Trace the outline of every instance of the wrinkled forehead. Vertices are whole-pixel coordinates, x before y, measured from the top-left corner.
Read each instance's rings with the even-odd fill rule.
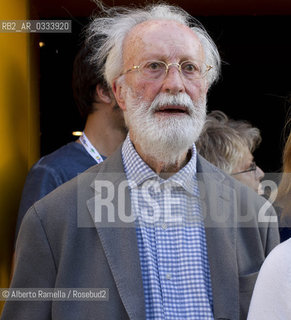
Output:
[[[156,58],[164,56],[171,58],[173,56],[189,56],[189,58],[203,60],[204,58],[204,52],[200,40],[193,30],[186,26],[174,21],[164,20],[154,20],[150,21],[147,21],[137,25],[129,32],[125,39],[123,47],[123,55],[124,65],[132,64],[133,61],[137,61],[141,59]]]

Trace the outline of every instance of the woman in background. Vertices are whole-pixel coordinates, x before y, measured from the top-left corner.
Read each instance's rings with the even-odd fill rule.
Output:
[[[280,229],[280,234],[281,242],[285,241],[291,237],[291,131],[285,145],[283,156],[283,173],[282,178],[280,184],[278,188],[278,193],[276,201],[276,207],[280,207],[280,223],[279,221]],[[291,124],[291,118],[288,123]]]
[[[234,120],[229,118],[226,114],[218,110],[216,110],[211,112],[207,115],[205,124],[196,145],[198,151],[201,156],[225,172],[246,185],[258,193],[260,193],[260,183],[265,174],[258,165],[255,164],[253,153],[259,145],[261,141],[261,137],[259,129],[252,126],[248,121]]]
[[[248,320],[258,320],[262,319],[267,320],[286,320],[291,319],[291,131],[285,145],[283,156],[283,175],[278,190],[278,194],[275,205],[281,207],[280,222],[280,230],[281,240],[288,239],[276,247],[268,256],[262,266],[256,283],[252,298],[249,311]]]

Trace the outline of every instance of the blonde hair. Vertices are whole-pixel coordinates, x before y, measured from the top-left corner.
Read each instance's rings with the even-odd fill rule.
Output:
[[[291,194],[291,133],[290,131],[287,141],[286,141],[283,153],[283,171],[282,178],[279,185],[278,190],[277,198],[276,199],[276,203],[283,209],[281,217],[281,221],[286,220],[287,222],[287,217],[290,223],[291,219],[291,198],[290,200]],[[291,119],[290,119],[287,124],[286,126],[291,123]]]
[[[216,110],[207,115],[205,124],[201,134],[196,144],[197,149],[200,154],[210,162],[224,171],[229,174],[231,174],[235,168],[243,158],[248,149],[251,153],[258,147],[261,141],[261,138],[259,129],[251,126],[251,124],[245,121],[238,121],[230,119],[221,111]]]

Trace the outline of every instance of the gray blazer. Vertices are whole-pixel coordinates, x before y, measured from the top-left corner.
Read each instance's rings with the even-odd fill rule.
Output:
[[[141,270],[134,222],[130,224],[120,221],[115,209],[116,221],[107,225],[93,222],[95,218],[95,211],[96,181],[109,179],[115,187],[125,178],[120,148],[112,157],[61,186],[31,207],[24,218],[16,246],[16,254],[15,269],[11,287],[18,288],[109,288],[109,301],[58,301],[34,302],[28,301],[6,302],[2,316],[2,320],[67,320],[96,319],[101,320],[122,319],[141,320],[145,319],[145,309]],[[245,319],[258,271],[266,256],[279,242],[277,224],[269,221],[275,213],[271,207],[266,211],[264,224],[257,221],[258,212],[265,205],[265,200],[212,165],[202,158],[198,156],[197,169],[199,176],[202,209],[205,216],[205,225],[212,286],[215,319]],[[125,189],[125,212],[130,213],[130,198],[128,189]],[[116,195],[112,201],[114,208],[119,204]]]

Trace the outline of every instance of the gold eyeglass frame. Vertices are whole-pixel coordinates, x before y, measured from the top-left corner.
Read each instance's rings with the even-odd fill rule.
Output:
[[[167,76],[168,72],[170,66],[176,66],[179,72],[182,74],[182,65],[187,62],[192,62],[193,64],[193,61],[189,60],[184,61],[181,63],[171,63],[167,64],[166,62],[158,60],[151,60],[140,64],[141,65],[134,65],[134,66],[123,73],[122,72],[121,76],[133,71],[140,71],[141,67],[151,62],[161,63],[166,66],[165,73],[165,77]],[[206,69],[201,77],[196,79],[201,79],[205,77],[205,75],[214,67],[210,65],[208,65],[204,63],[206,67]]]

